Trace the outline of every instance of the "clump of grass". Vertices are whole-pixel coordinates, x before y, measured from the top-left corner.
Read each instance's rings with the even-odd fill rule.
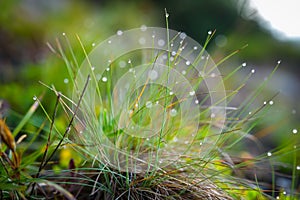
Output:
[[[252,128],[259,123],[260,117],[268,111],[270,104],[265,103],[250,112],[249,108],[265,86],[267,79],[238,107],[229,107],[228,105],[251,77],[253,70],[245,78],[245,83],[232,90],[225,91],[224,82],[229,81],[246,64],[242,64],[231,73],[224,76],[220,74],[217,67],[240,50],[234,52],[215,64],[205,49],[214,35],[214,31],[209,31],[207,39],[202,47],[184,34],[167,29],[143,27],[126,32],[118,31],[116,35],[106,40],[89,53],[77,35],[77,38],[85,55],[81,67],[66,35],[63,43],[58,40],[55,48],[50,45],[52,51],[65,61],[73,88],[72,99],[57,91],[55,87],[43,84],[55,93],[56,102],[51,116],[44,108],[40,99],[35,97],[35,102],[11,135],[5,121],[1,120],[1,141],[5,144],[1,156],[1,198],[34,198],[97,199],[239,199],[241,196],[246,199],[258,198],[262,199],[270,197],[260,189],[264,186],[258,179],[256,168],[260,162],[266,162],[268,155],[256,157],[247,156],[235,159],[229,152],[245,138],[251,140],[259,147],[259,141],[249,134]],[[39,125],[39,129],[30,135],[25,147],[19,149],[14,140],[39,106],[45,113],[50,126],[45,127],[45,123]],[[58,117],[59,108],[63,110],[68,122],[62,131],[55,122]],[[39,133],[45,133],[43,144],[32,152],[27,153],[30,146],[36,145]],[[255,168],[252,181],[245,178],[243,169]],[[65,165],[59,167],[57,151],[67,160]],[[275,196],[276,188],[273,180],[270,195]],[[270,165],[269,170],[274,173],[274,165]],[[292,192],[291,198],[296,197],[296,193]],[[74,158],[78,156],[82,157],[78,161]],[[12,156],[5,154],[10,151]]]

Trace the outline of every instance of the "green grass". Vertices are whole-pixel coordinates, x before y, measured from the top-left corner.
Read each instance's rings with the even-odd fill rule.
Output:
[[[251,180],[246,179],[246,172],[257,168],[257,172],[267,170],[259,165],[266,163],[272,175],[270,194],[274,196],[278,191],[281,198],[295,199],[299,196],[296,190],[297,160],[296,153],[298,149],[286,150],[284,146],[272,151],[272,157],[267,154],[254,156],[242,154],[242,141],[250,140],[260,149],[260,141],[250,133],[270,111],[275,95],[259,105],[254,105],[254,101],[263,91],[268,79],[260,85],[237,107],[228,106],[251,78],[252,72],[245,76],[245,82],[233,89],[223,88],[244,67],[244,63],[227,75],[220,74],[217,67],[241,50],[234,51],[216,64],[205,50],[215,33],[209,32],[207,39],[202,47],[182,34],[170,30],[154,29],[143,27],[130,32],[123,32],[109,38],[89,52],[77,35],[77,40],[86,58],[80,65],[65,33],[55,46],[49,44],[53,52],[65,61],[73,94],[62,94],[53,86],[46,86],[55,98],[53,111],[49,111],[44,107],[42,96],[34,99],[34,103],[13,131],[14,138],[26,135],[26,139],[16,143],[20,163],[17,167],[13,165],[15,159],[10,154],[14,151],[3,139],[7,133],[1,126],[1,143],[2,141],[0,194],[2,199],[84,199],[88,198],[99,199],[264,199],[272,198],[262,189],[263,183],[259,178],[259,173],[254,173],[255,179]],[[294,154],[292,193],[286,195],[275,187],[275,163],[272,159],[285,153]],[[37,124],[33,119],[34,113],[39,107],[45,114],[45,121]],[[26,124],[33,126],[33,131],[24,130]],[[155,30],[156,36],[149,35],[147,30]],[[127,37],[115,46],[120,37]],[[279,65],[279,63],[270,75],[269,80]],[[136,39],[141,43],[135,46]],[[148,46],[142,48],[145,42]],[[155,37],[165,38],[160,40]]]

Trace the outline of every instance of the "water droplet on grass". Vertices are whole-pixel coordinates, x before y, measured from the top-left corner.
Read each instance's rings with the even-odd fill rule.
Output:
[[[296,169],[299,170],[300,170],[300,166],[297,166]]]
[[[93,47],[97,44],[94,43],[92,43],[92,47]]]
[[[119,30],[117,32],[118,37],[119,35],[120,37],[123,33],[123,31]]]
[[[208,31],[208,35],[211,35],[212,33],[212,31]]]
[[[272,154],[273,153],[269,152],[267,154],[268,157],[272,156]]]
[[[262,103],[265,105],[268,103],[265,101]]]
[[[189,94],[191,96],[195,95],[195,91],[190,91]]]
[[[296,129],[294,129],[292,130],[293,134],[297,134],[298,132],[298,130]]]
[[[174,94],[171,90],[169,93],[169,95],[173,95]]]
[[[110,71],[110,70],[109,66],[107,69],[106,67],[106,71]]]
[[[184,70],[181,72],[184,76],[186,73],[186,71]]]
[[[108,40],[108,43],[111,44],[113,42],[110,40]]]
[[[281,62],[281,60],[277,61],[277,64],[280,64]]]
[[[105,82],[107,82],[108,78],[107,80],[107,77],[102,77],[102,81]]]
[[[273,105],[275,103],[272,101],[273,100],[269,101],[269,105]]]
[[[91,69],[93,72],[95,69],[95,67],[92,66]]]
[[[147,101],[145,105],[146,105],[147,108],[151,108],[152,106],[152,102],[151,101]]]
[[[243,65],[242,66],[244,67],[248,64],[245,62],[241,64]]]
[[[66,35],[64,31],[62,34],[64,37]]]
[[[35,97],[34,95],[33,100],[36,101],[37,99],[36,95]]]
[[[255,69],[252,69],[251,72],[253,75],[255,73]]]
[[[186,61],[186,65],[188,66],[192,63],[190,61]]]
[[[176,51],[172,51],[171,54],[173,56],[177,55],[176,54]]]
[[[166,12],[165,15],[166,19],[167,18],[169,17],[169,13]]]
[[[199,104],[199,100],[195,100],[195,104]]]
[[[69,79],[67,78],[65,78],[64,81],[65,84],[69,83]]]
[[[132,61],[129,59],[128,62],[128,64],[131,64]]]
[[[175,109],[171,109],[170,114],[171,117],[175,117],[177,114],[177,110]]]
[[[194,46],[193,49],[196,50],[199,48],[196,46]]]

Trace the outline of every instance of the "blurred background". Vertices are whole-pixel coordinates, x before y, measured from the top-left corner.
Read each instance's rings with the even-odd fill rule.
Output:
[[[256,89],[272,71],[280,60],[281,65],[263,92],[258,96],[256,101],[257,105],[253,105],[253,109],[258,107],[265,101],[269,100],[275,93],[280,92],[273,100],[274,104],[268,115],[263,118],[258,126],[252,131],[264,144],[266,152],[286,144],[290,144],[292,149],[299,140],[300,125],[299,120],[300,106],[299,102],[300,94],[300,26],[296,10],[298,1],[268,0],[261,1],[249,0],[208,0],[175,0],[171,1],[163,0],[132,0],[128,1],[114,0],[20,0],[0,0],[0,99],[5,100],[5,105],[10,105],[7,122],[13,128],[25,113],[33,102],[33,96],[38,96],[45,92],[44,102],[47,108],[52,109],[54,105],[53,94],[38,82],[41,81],[49,85],[54,84],[57,89],[68,94],[67,88],[68,84],[66,70],[64,62],[51,52],[46,43],[56,45],[57,38],[61,40],[63,32],[69,37],[79,63],[85,58],[76,38],[77,33],[88,51],[94,44],[98,43],[120,30],[125,30],[139,27],[143,25],[152,26],[166,27],[164,11],[166,7],[169,14],[169,28],[179,31],[183,31],[201,44],[204,44],[208,31],[216,30],[215,36],[207,50],[216,62],[232,52],[248,45],[236,55],[228,60],[219,67],[220,71],[226,75],[243,63],[248,63],[226,86],[230,88],[235,88],[243,83],[243,76],[255,68],[255,75],[247,82],[247,86],[237,97],[231,106],[238,106],[252,90]],[[278,170],[283,173],[291,174],[289,166],[293,160],[291,156],[280,156],[277,161],[288,163]],[[41,114],[42,118],[37,116],[34,120],[41,121],[45,116]],[[299,159],[297,165],[300,165]]]

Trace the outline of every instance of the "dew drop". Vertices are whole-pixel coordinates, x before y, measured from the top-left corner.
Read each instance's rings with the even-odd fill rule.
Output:
[[[163,39],[159,39],[158,42],[158,46],[162,47],[163,46],[165,45],[165,41]]]
[[[201,142],[198,144],[201,146],[204,144]]]
[[[62,34],[64,37],[66,35],[64,31]]]
[[[212,31],[208,31],[208,35],[211,35],[212,33]]]
[[[69,83],[69,79],[67,78],[65,78],[64,81],[65,84]]]
[[[184,76],[186,73],[186,71],[184,70],[181,72]]]
[[[97,44],[94,43],[92,43],[92,47],[93,47]]]
[[[108,43],[111,44],[113,42],[110,40],[108,40]]]
[[[165,15],[166,19],[167,18],[169,17],[169,13],[166,12]]]
[[[152,80],[154,80],[158,78],[158,72],[154,70],[150,70],[148,73],[148,77]]]
[[[110,70],[109,66],[107,69],[106,67],[106,71],[110,71]]]
[[[195,95],[195,91],[190,91],[189,94],[191,96]]]
[[[177,55],[176,54],[176,51],[172,51],[171,54],[173,56]]]
[[[215,73],[213,73],[210,75],[212,78],[216,77]]]
[[[140,27],[141,31],[146,31],[147,30],[147,26],[145,25],[143,25]]]
[[[131,64],[132,61],[129,59],[128,62],[128,64]]]
[[[92,66],[91,69],[93,72],[95,69],[95,67]]]
[[[123,32],[122,30],[118,30],[117,33],[118,36],[120,36],[124,33]]]
[[[147,108],[151,108],[152,106],[152,102],[151,101],[147,101],[145,105],[146,105]]]
[[[249,115],[253,114],[251,113],[253,112],[249,112]]]
[[[283,194],[286,195],[288,193],[285,191],[283,191]]]
[[[265,101],[262,103],[265,105],[268,103]]]
[[[153,40],[155,37],[154,33],[152,36]]]
[[[120,61],[119,64],[120,69],[121,68],[125,68],[126,66],[126,62],[124,61]]]
[[[252,69],[251,72],[253,75],[255,73],[255,69]]]
[[[184,144],[188,144],[189,142],[190,141],[185,141]]]
[[[170,61],[174,61],[174,57],[171,56],[170,59]]]
[[[111,63],[113,61],[109,60],[108,59],[108,63]]]
[[[281,62],[281,60],[279,60],[278,59],[277,64],[280,64]]]
[[[195,104],[199,104],[199,100],[195,100]]]
[[[272,156],[272,154],[273,153],[269,152],[267,154],[268,157]]]
[[[213,112],[211,115],[211,118],[215,118],[216,116]]]
[[[186,64],[188,66],[192,63],[190,61],[186,61],[185,65]]]
[[[173,95],[174,94],[171,90],[169,93],[169,95]]]
[[[145,139],[148,141],[151,139],[147,138]]]
[[[169,45],[172,47],[175,45],[172,43]]]
[[[105,82],[107,82],[108,78],[107,80],[107,77],[102,77],[102,81]]]
[[[300,166],[297,166],[296,169],[299,170],[300,170]]]
[[[37,99],[36,95],[35,97],[34,95],[33,100],[36,101]]]
[[[296,129],[294,129],[292,130],[293,134],[297,134],[298,132],[298,130]]]
[[[275,103],[272,101],[273,100],[269,101],[269,105],[273,105]]]
[[[159,104],[159,101],[156,101],[156,104]]]
[[[176,137],[174,137],[173,141],[176,142],[178,141],[178,138]]]
[[[175,117],[177,114],[177,110],[175,109],[171,109],[170,114],[171,117]]]
[[[243,65],[242,66],[244,67],[248,64],[245,62],[241,64]]]
[[[196,50],[199,48],[196,46],[194,46],[193,49]]]

